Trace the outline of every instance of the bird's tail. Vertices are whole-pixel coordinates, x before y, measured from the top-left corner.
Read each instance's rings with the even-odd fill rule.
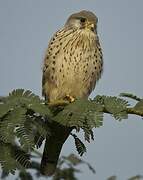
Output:
[[[53,131],[52,135],[48,138],[46,140],[43,155],[41,162],[41,172],[43,175],[52,176],[54,173],[55,172],[59,157],[62,147],[64,143],[68,137],[71,131],[71,129],[66,127],[60,126],[53,129],[51,130]]]

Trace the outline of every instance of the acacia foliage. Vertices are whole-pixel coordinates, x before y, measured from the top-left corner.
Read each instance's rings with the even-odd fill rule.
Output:
[[[143,116],[143,100],[137,96],[127,93],[122,93],[121,96],[123,97],[101,96],[97,96],[93,99],[76,99],[73,103],[65,104],[54,107],[51,106],[46,102],[38,96],[32,93],[31,91],[22,89],[17,89],[10,92],[8,96],[0,98],[0,144],[1,148],[0,155],[0,163],[3,170],[6,174],[10,173],[14,174],[16,169],[23,170],[32,167],[31,159],[32,155],[31,155],[35,148],[40,148],[44,139],[49,137],[52,134],[50,130],[50,124],[53,122],[68,128],[70,127],[78,131],[83,130],[85,140],[89,142],[94,139],[93,129],[101,127],[103,124],[103,117],[104,113],[108,113],[117,120],[127,119],[129,113],[138,115]],[[76,134],[71,133],[75,141],[75,145],[79,155],[83,155],[84,152],[86,152],[86,148],[83,142],[78,138]],[[131,98],[137,101],[136,105],[134,107],[130,107],[128,101],[124,98]]]

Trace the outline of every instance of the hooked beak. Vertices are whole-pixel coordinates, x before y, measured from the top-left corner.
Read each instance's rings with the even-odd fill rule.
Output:
[[[91,23],[87,23],[86,27],[93,32],[95,32],[95,24]]]

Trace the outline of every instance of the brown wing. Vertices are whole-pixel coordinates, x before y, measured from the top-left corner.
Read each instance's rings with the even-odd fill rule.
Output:
[[[58,89],[57,88],[63,83],[60,81],[64,81],[61,78],[64,76],[65,72],[64,73],[65,69],[66,66],[63,67],[64,56],[62,55],[65,53],[66,47],[64,50],[64,48],[67,43],[68,38],[71,39],[70,36],[72,36],[73,30],[68,30],[64,28],[63,30],[57,31],[53,37],[50,42],[45,56],[43,68],[42,87],[42,95],[46,97],[46,99],[56,99],[56,97]],[[62,74],[61,72],[62,70]]]

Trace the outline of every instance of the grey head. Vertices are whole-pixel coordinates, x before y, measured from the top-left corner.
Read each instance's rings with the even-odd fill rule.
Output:
[[[93,31],[97,31],[96,30],[98,19],[95,14],[89,11],[83,10],[82,11],[72,14],[68,19],[65,25],[65,26],[70,28],[85,29],[85,28],[89,29]]]

